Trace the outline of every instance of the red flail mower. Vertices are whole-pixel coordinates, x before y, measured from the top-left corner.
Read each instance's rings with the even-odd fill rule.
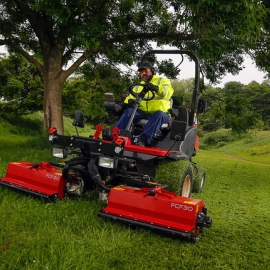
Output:
[[[201,192],[205,182],[205,171],[192,161],[198,149],[197,122],[198,115],[206,110],[206,102],[198,97],[200,69],[198,57],[193,52],[182,50],[153,50],[145,53],[142,58],[142,63],[150,54],[163,54],[180,55],[183,60],[185,55],[194,61],[195,71],[195,80],[191,107],[188,109],[172,101],[171,116],[169,123],[163,125],[153,138],[153,144],[149,146],[139,146],[132,143],[134,138],[140,134],[147,122],[145,118],[133,124],[135,112],[148,91],[144,89],[138,94],[133,92],[134,84],[129,87],[130,93],[135,96],[136,100],[130,120],[125,129],[120,130],[116,127],[107,128],[97,125],[95,134],[89,137],[79,136],[77,127],[85,127],[82,111],[75,111],[75,119],[73,124],[76,128],[76,135],[68,136],[57,134],[57,128],[51,128],[49,138],[52,144],[52,156],[64,159],[63,163],[53,162],[40,162],[36,163],[22,162],[9,162],[5,177],[0,178],[0,184],[51,200],[61,199],[68,195],[75,196],[83,196],[84,192],[88,190],[98,189],[100,193],[99,199],[107,205],[98,214],[99,216],[125,222],[131,225],[140,226],[164,233],[188,238],[196,241],[203,229],[211,227],[212,220],[207,214],[207,209],[203,200],[190,198],[191,193]],[[122,103],[115,100],[112,93],[106,93],[104,107],[108,114],[117,116],[121,113]]]

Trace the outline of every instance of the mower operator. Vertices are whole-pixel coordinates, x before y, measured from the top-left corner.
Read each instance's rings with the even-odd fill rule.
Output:
[[[162,124],[168,123],[170,117],[169,115],[169,111],[171,104],[171,97],[174,91],[172,87],[169,79],[160,77],[156,75],[154,70],[151,64],[145,62],[140,64],[138,69],[141,80],[140,84],[147,84],[148,91],[145,96],[148,99],[152,97],[153,95],[151,91],[155,92],[155,96],[154,99],[148,100],[144,100],[140,103],[137,111],[134,118],[134,122],[138,121],[141,119],[147,119],[149,120],[144,129],[142,133],[132,142],[137,145],[143,146],[151,143],[153,136],[157,130],[159,130]],[[132,113],[133,108],[127,108],[123,113],[120,118],[116,126],[120,129],[125,129],[128,123]],[[125,98],[124,103],[128,104],[133,103],[136,98],[130,94]],[[135,86],[132,90],[136,93],[141,92],[143,88],[142,86]]]

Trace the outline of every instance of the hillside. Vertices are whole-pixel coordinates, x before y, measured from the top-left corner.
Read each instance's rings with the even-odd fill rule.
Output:
[[[221,151],[228,154],[247,160],[250,160],[262,163],[270,164],[270,131],[255,131],[251,133],[251,135],[244,138],[235,142],[231,143],[216,150],[217,151]]]

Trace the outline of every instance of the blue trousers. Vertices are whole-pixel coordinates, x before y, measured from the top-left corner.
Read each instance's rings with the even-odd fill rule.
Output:
[[[144,135],[147,139],[147,143],[150,144],[152,140],[152,138],[156,131],[160,129],[161,125],[167,123],[169,119],[169,115],[161,111],[157,111],[152,114],[148,114],[140,110],[137,110],[133,121],[135,122],[141,119],[147,119],[149,120],[140,136]],[[125,129],[128,123],[133,110],[132,108],[127,108],[123,113],[120,118],[116,126],[120,129]]]

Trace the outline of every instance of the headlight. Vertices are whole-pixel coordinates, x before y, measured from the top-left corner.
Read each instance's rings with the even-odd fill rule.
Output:
[[[66,158],[68,153],[67,150],[68,149],[62,148],[52,148],[52,156],[59,158]]]
[[[118,164],[118,159],[111,158],[109,157],[105,157],[101,156],[100,158],[99,156],[99,166],[107,168],[113,169],[117,168]]]

